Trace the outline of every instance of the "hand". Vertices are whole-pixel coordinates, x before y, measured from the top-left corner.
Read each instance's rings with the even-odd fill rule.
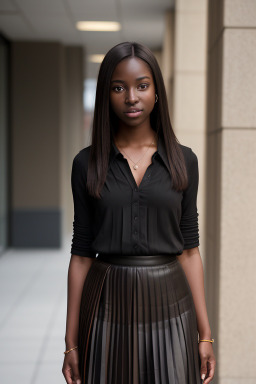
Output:
[[[200,371],[201,377],[203,381],[203,384],[208,384],[213,379],[216,363],[215,355],[214,354],[213,350],[212,343],[208,342],[200,342],[199,345],[199,351],[201,362],[201,367]],[[201,376],[204,375],[206,376]]]
[[[73,350],[66,354],[65,355],[64,361],[63,363],[62,372],[64,376],[67,383],[68,384],[81,384],[81,379],[79,371],[79,361],[78,352],[77,350]]]

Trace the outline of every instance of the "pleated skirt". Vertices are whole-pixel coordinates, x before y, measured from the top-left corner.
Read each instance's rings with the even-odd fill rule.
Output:
[[[78,348],[79,354],[79,368],[83,384],[201,384],[200,373],[200,359],[198,347],[198,338],[196,314],[191,290],[182,267],[177,258],[172,256],[166,262],[155,265],[124,265],[95,259],[89,270],[84,283],[81,300],[79,320]]]

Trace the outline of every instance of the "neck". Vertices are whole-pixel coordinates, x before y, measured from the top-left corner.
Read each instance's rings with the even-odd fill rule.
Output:
[[[120,126],[114,138],[116,143],[119,143],[119,146],[123,146],[138,147],[142,146],[146,144],[150,144],[153,140],[156,140],[156,132],[151,128],[153,127],[146,125],[148,126],[132,127],[126,127]]]

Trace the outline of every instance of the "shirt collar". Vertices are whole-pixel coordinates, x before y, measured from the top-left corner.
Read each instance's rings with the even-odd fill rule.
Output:
[[[164,163],[168,170],[170,170],[170,168],[167,155],[163,137],[162,136],[160,133],[158,136],[157,151],[157,153],[160,157]],[[123,156],[115,144],[113,138],[111,141],[112,146],[111,144],[110,161],[111,162],[112,162],[114,158],[118,157],[123,158]]]

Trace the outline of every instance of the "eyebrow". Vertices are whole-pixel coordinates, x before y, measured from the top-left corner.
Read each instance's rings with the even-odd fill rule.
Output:
[[[146,78],[151,79],[149,76],[143,76],[136,79],[136,81],[138,81]],[[114,80],[110,82],[112,83],[116,82],[121,83],[125,83],[125,81],[121,80]]]

